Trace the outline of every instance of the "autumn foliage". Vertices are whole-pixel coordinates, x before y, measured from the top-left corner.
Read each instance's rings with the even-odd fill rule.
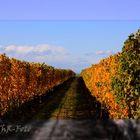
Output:
[[[138,30],[138,31],[135,35],[131,34],[125,42],[121,53],[109,56],[109,57],[102,60],[101,60],[99,64],[92,65],[90,68],[85,69],[81,72],[81,76],[82,76],[85,82],[87,87],[91,92],[92,95],[96,97],[98,101],[102,102],[102,107],[108,110],[111,119],[112,118],[140,118],[140,30]]]
[[[116,54],[116,55],[108,57],[109,58],[104,59],[98,64],[93,65],[89,68],[86,69],[81,72],[81,74],[86,84],[86,85],[90,91],[93,96],[95,96],[98,101],[102,103],[102,109],[107,109],[110,115],[110,118],[119,117],[119,112],[125,114],[123,115],[127,116],[127,109],[126,107],[123,111],[119,106],[119,104],[117,104],[111,90],[111,80],[116,74],[116,72],[118,68],[118,62],[120,55],[121,54]]]
[[[11,59],[4,54],[0,56],[0,116],[3,116],[6,112],[15,108],[28,101],[33,99],[36,96],[41,96],[41,95],[46,93],[46,91],[50,91],[51,90],[56,86],[63,83],[63,82],[72,77],[76,75],[75,74],[72,70],[57,69],[53,67],[47,65],[43,63],[44,64],[36,63],[31,63],[23,61],[19,61],[19,60],[13,58]]]

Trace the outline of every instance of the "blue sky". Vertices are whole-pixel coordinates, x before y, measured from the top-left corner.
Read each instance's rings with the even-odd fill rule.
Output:
[[[79,73],[82,69],[87,67],[94,63],[98,63],[102,59],[121,50],[123,46],[123,42],[127,39],[128,35],[137,31],[140,26],[140,21],[108,21],[102,20],[104,21],[90,20],[91,21],[86,20],[74,21],[76,20],[67,21],[61,20],[51,21],[46,20],[42,21],[0,21],[0,52],[3,53],[5,52],[8,56],[17,58],[22,60],[40,62],[44,62],[50,65],[60,68],[69,68]]]
[[[5,53],[9,56],[28,61],[45,62],[50,65],[60,68],[69,68],[79,73],[82,69],[89,66],[94,63],[98,63],[102,59],[121,50],[123,43],[129,34],[136,32],[140,25],[140,15],[139,17],[140,10],[139,6],[140,2],[139,0],[128,1],[130,0],[0,0],[0,53]]]
[[[119,20],[117,19],[126,20],[139,20],[140,18],[139,14],[140,12],[140,7],[139,9],[140,1],[138,0],[1,0],[0,3],[0,19],[18,19],[23,20],[23,19],[27,20],[38,19],[36,20],[43,19],[49,19],[58,20],[65,19],[69,20],[73,19],[77,20],[80,19],[87,20],[85,19],[99,20],[97,19],[106,20]]]

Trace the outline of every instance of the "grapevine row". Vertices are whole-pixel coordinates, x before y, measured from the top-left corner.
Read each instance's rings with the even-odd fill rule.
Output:
[[[46,91],[52,90],[57,85],[61,84],[68,79],[76,75],[75,74],[72,70],[57,69],[51,66],[49,66],[44,63],[43,64],[37,63],[31,63],[23,61],[20,61],[16,59],[12,58],[11,59],[4,54],[3,54],[1,55],[0,56],[0,116],[2,116],[8,111],[20,106],[22,104],[28,101],[33,99],[36,96],[40,96],[46,93]]]
[[[131,34],[125,42],[121,53],[118,53],[102,60],[101,60],[99,64],[92,65],[90,68],[85,69],[81,72],[81,76],[82,76],[86,84],[86,85],[91,92],[91,94],[97,98],[97,100],[101,102],[103,106],[102,107],[107,109],[111,118],[136,118],[134,119],[140,118],[140,28],[136,34]]]

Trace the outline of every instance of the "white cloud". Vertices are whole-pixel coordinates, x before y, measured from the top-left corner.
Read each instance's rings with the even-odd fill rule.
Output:
[[[47,52],[55,54],[58,53],[62,53],[60,54],[66,53],[66,51],[63,47],[57,46],[51,46],[47,44],[45,44],[41,45],[43,44],[34,46],[28,45],[15,45],[1,46],[2,49],[3,47],[3,52],[8,53],[12,53],[25,55],[31,53],[38,53],[36,54],[41,53],[45,53]]]
[[[98,55],[110,55],[115,53],[110,50],[106,50],[104,51],[96,51],[95,54]]]
[[[70,54],[70,52],[63,47],[59,46],[54,46],[46,44],[41,44],[39,45],[34,45],[36,46],[30,45],[10,45],[4,46],[0,45],[0,53],[5,53],[9,56],[12,57],[16,57],[17,59],[21,59],[27,61],[44,62],[49,63],[49,65],[53,64],[53,63],[57,64],[56,63],[64,64],[67,63],[72,64],[77,62],[75,60],[76,58]]]
[[[110,50],[99,50],[94,52],[89,52],[85,53],[85,55],[84,59],[86,59],[88,63],[89,64],[93,64],[101,62],[99,61],[101,60],[108,57],[110,55],[112,55],[116,53]]]
[[[4,52],[7,53],[15,53],[26,54],[31,52],[35,49],[31,46],[22,46],[12,45],[8,45],[10,46],[5,46],[4,48]]]
[[[99,51],[85,53],[86,56],[90,56],[101,55],[110,55],[116,53],[110,50],[97,50]]]
[[[0,45],[0,53],[5,53],[8,55],[6,56],[14,57],[21,60],[39,62],[44,62],[50,65],[61,68],[69,68],[75,70],[76,72],[80,72],[80,70],[85,68],[91,65],[91,64],[98,63],[104,56],[112,54],[113,52],[108,50],[104,51],[88,52],[90,53],[80,54],[71,54],[68,50],[63,47],[59,46],[54,46],[47,44],[42,44],[38,45],[34,45],[36,46],[30,45],[8,45],[6,46]]]

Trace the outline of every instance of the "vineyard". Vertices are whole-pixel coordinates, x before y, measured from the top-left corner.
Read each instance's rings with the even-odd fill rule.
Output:
[[[90,68],[85,69],[80,73],[83,78],[87,87],[90,91],[92,95],[96,97],[98,101],[102,103],[102,108],[108,110],[111,119],[112,118],[136,118],[134,119],[140,118],[140,29],[139,29],[136,34],[131,34],[125,42],[121,52],[117,54],[109,56],[109,57],[102,60],[101,60],[99,64],[95,64],[90,67]]]
[[[86,87],[91,93],[92,97],[96,97],[96,99],[100,107],[101,103],[101,110],[104,110],[109,113],[109,118],[115,119],[132,118],[140,118],[140,28],[135,34],[131,34],[125,42],[121,52],[118,53],[102,60],[98,64],[94,64],[90,67],[85,69],[81,72],[81,76],[85,83]],[[18,60],[14,58],[10,58],[3,54],[0,57],[0,117],[2,117],[8,112],[20,107],[22,105],[39,97],[43,97],[46,93],[51,91],[57,86],[62,84],[69,79],[77,75],[71,70],[59,69],[49,66],[44,63],[32,63]],[[75,81],[73,85],[74,89],[70,88],[70,92],[64,91],[68,94],[69,93],[71,98],[75,95],[78,84],[80,88],[80,82]],[[98,116],[103,116],[100,112]],[[72,98],[71,102],[75,100]]]
[[[14,109],[36,97],[41,96],[47,92],[45,91],[49,91],[51,90],[56,86],[62,84],[62,83],[70,78],[75,76],[74,72],[70,70],[61,69],[57,69],[51,66],[49,66],[44,63],[43,64],[37,63],[31,63],[23,61],[15,60],[17,59],[11,58],[11,59],[4,54],[0,56],[0,116],[2,116],[7,112]]]

